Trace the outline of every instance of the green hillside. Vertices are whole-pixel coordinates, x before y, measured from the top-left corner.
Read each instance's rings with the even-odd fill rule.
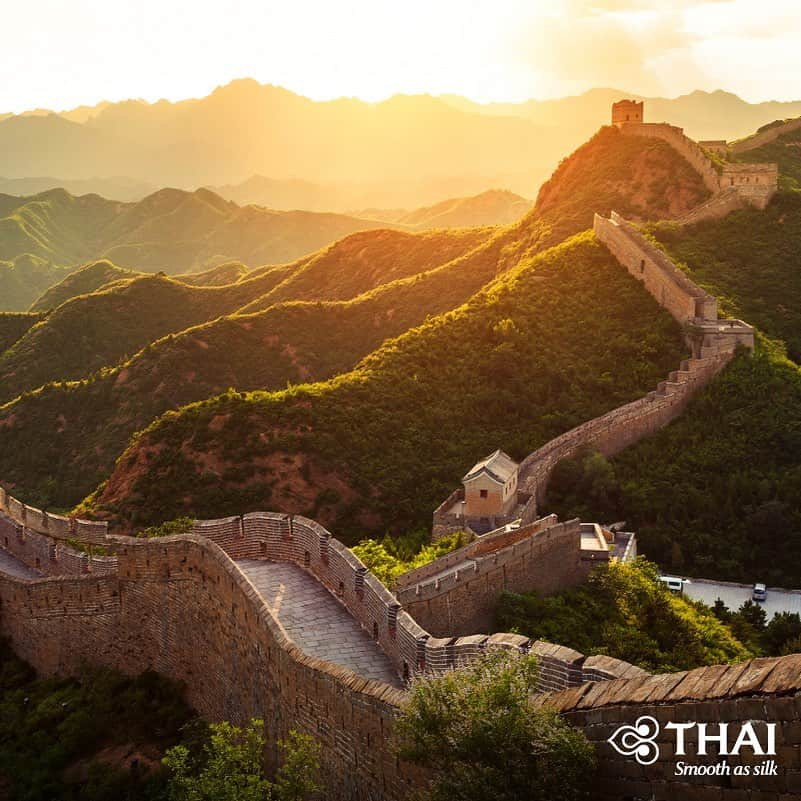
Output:
[[[89,263],[70,273],[62,280],[52,286],[31,305],[31,311],[45,311],[56,308],[66,301],[83,294],[88,294],[119,280],[146,277],[147,273],[122,268],[105,259]],[[175,275],[173,279],[195,286],[221,286],[237,282],[249,274],[248,268],[238,262],[228,262],[203,272]]]
[[[119,279],[98,291],[72,298],[49,314],[46,320],[28,332],[13,348],[0,357],[0,402],[9,401],[21,393],[51,381],[83,378],[101,367],[112,366],[157,339],[242,308],[262,309],[274,302],[269,293],[278,286],[282,298],[310,296],[324,301],[330,295],[347,298],[398,276],[412,275],[462,254],[486,238],[493,229],[474,229],[466,231],[445,231],[416,235],[382,230],[344,239],[312,258],[286,265],[256,270],[235,283],[221,286],[189,286],[181,278],[133,273],[133,278]],[[348,272],[348,255],[358,254]]]
[[[116,280],[143,277],[143,274],[117,266],[108,260],[104,259],[89,263],[70,273],[60,281],[52,285],[38,298],[30,306],[31,311],[46,311],[57,307],[76,296],[90,293]]]
[[[92,195],[76,197],[61,189],[53,189],[31,197],[16,198],[0,194],[0,310],[25,310],[41,295],[81,264],[104,259],[142,271],[174,274],[204,270],[234,260],[251,266],[289,262],[356,231],[398,226],[392,224],[345,215],[295,211],[276,211],[254,206],[241,207],[203,188],[194,192],[164,188],[135,203],[123,203]]]
[[[18,313],[0,312],[0,356],[24,335],[29,329],[43,318],[43,314],[39,313]]]
[[[749,163],[760,162],[778,162],[779,168],[781,185],[786,189],[801,189],[801,130],[795,130],[780,136],[772,142],[749,151],[736,155],[735,160]]]
[[[762,581],[786,587],[801,586],[801,374],[798,365],[801,358],[801,191],[785,190],[776,195],[765,212],[748,209],[683,228],[661,223],[647,228],[677,262],[683,263],[694,279],[720,298],[722,311],[746,320],[762,331],[754,357],[741,356],[694,401],[680,419],[666,429],[606,463],[597,456],[560,467],[548,496],[548,510],[605,520],[624,519],[637,530],[641,549],[668,571],[735,581]],[[801,151],[789,142],[777,142],[746,154],[750,160],[777,159],[785,186],[801,174]]]
[[[666,571],[709,578],[797,587],[801,582],[801,371],[763,338],[755,356],[742,355],[705,390],[672,425],[619,455],[603,468],[603,460],[568,467],[556,475],[545,509],[568,515],[583,514],[587,519],[624,520],[638,532],[639,548]]]
[[[337,242],[311,259],[302,270],[298,270],[269,292],[239,310],[244,313],[265,308],[270,305],[288,300],[346,300],[384,283],[424,272],[460,256],[485,242],[494,232],[488,228],[445,230],[415,234],[386,230],[363,232]]]
[[[720,298],[726,312],[754,324],[771,337],[783,340],[792,359],[801,364],[801,192],[782,192],[775,197],[765,212],[749,209],[735,212],[720,220],[710,220],[682,229],[663,224],[652,227],[651,231],[676,260],[689,266],[694,279]]]
[[[34,393],[27,393],[0,409],[0,474],[27,498],[46,506],[73,506],[107,476],[132,435],[167,410],[221,393],[230,387],[241,389],[280,389],[291,383],[322,380],[352,369],[358,361],[387,339],[423,322],[428,314],[438,314],[460,305],[496,275],[514,256],[506,251],[514,240],[516,254],[535,247],[543,229],[530,225],[525,236],[516,230],[502,230],[481,246],[447,264],[423,274],[385,284],[350,301],[282,303],[251,314],[226,316],[153,342],[123,364],[71,383],[51,383]],[[25,447],[26,459],[11,458],[15,449]],[[334,249],[328,250],[334,263],[339,263]]]
[[[12,260],[0,260],[0,311],[23,311],[28,309],[33,299],[70,273],[69,268],[56,267],[50,262],[39,257],[23,254]]]
[[[350,540],[362,534],[427,525],[432,509],[451,489],[475,456],[501,445],[518,457],[565,429],[647,391],[681,358],[683,347],[677,326],[589,234],[521,263],[486,287],[465,305],[386,343],[353,371],[323,383],[295,387],[276,393],[229,393],[164,416],[142,434],[119,461],[111,479],[92,504],[95,512],[114,515],[123,525],[150,523],[187,513],[214,516],[258,508],[284,509],[313,515]],[[589,307],[610,312],[586,316]]]
[[[0,356],[0,402],[7,401],[26,391],[34,389],[50,381],[80,378],[133,354],[155,339],[211,319],[238,307],[281,280],[286,273],[285,269],[278,268],[255,279],[221,287],[195,287],[160,274],[116,281],[98,291],[76,297],[58,307],[17,341],[14,346]]]

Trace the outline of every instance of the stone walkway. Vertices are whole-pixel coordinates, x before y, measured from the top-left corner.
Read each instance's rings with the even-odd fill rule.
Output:
[[[367,678],[381,681],[400,688],[401,683],[389,659],[340,602],[310,575],[294,564],[254,560],[242,560],[236,562],[258,590],[288,636],[298,646],[313,656],[342,665]]]
[[[41,578],[40,574],[20,561],[2,548],[0,548],[0,572],[5,573],[15,578],[28,579],[34,579]]]

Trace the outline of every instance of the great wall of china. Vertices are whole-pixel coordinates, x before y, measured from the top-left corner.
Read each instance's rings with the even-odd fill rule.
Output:
[[[614,214],[608,219],[595,216],[595,235],[633,276],[688,329],[693,355],[652,393],[560,436],[530,455],[521,466],[521,478],[532,499],[520,529],[494,533],[400,579],[396,596],[381,584],[347,548],[316,522],[297,516],[264,512],[213,521],[197,521],[191,534],[154,539],[114,536],[102,522],[76,520],[36,510],[0,491],[0,633],[42,674],[72,674],[88,663],[136,673],[149,668],[186,683],[188,700],[206,717],[241,722],[257,715],[269,721],[269,762],[277,764],[277,740],[296,727],[319,741],[326,796],[332,799],[405,799],[423,778],[418,771],[398,758],[390,744],[393,721],[404,698],[404,681],[416,674],[455,668],[493,647],[536,653],[540,659],[540,692],[532,702],[556,707],[587,733],[599,753],[598,799],[746,799],[772,801],[801,792],[801,655],[653,676],[632,665],[511,634],[475,634],[502,589],[553,591],[582,579],[592,565],[582,564],[579,546],[581,523],[537,516],[554,464],[589,444],[610,455],[674,420],[697,390],[725,367],[739,345],[753,347],[753,329],[740,321],[718,321],[716,303],[626,221]],[[676,756],[668,746],[648,768],[622,757],[606,742],[613,729],[646,714],[665,720],[778,720],[776,739],[783,771],[755,786],[737,778],[723,784],[674,776]],[[445,630],[420,624],[446,620]]]

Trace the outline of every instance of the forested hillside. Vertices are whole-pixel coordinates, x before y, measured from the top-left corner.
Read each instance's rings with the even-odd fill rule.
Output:
[[[352,538],[364,533],[426,525],[435,504],[446,495],[475,456],[501,446],[518,457],[567,428],[647,391],[679,361],[684,350],[677,325],[588,233],[520,264],[494,281],[458,310],[433,319],[386,344],[350,372],[324,383],[290,388],[279,393],[229,393],[164,416],[137,438],[119,461],[109,481],[90,505],[96,513],[109,515],[125,527],[183,515],[215,516],[264,507],[304,512],[332,526],[338,535]],[[602,311],[587,319],[587,308]]]
[[[608,461],[592,453],[558,468],[548,495],[547,510],[608,521],[624,519],[637,530],[641,549],[668,571],[744,582],[761,581],[788,587],[801,586],[801,372],[798,365],[801,355],[801,192],[787,188],[775,196],[767,210],[746,209],[684,228],[662,222],[646,229],[704,287],[719,297],[723,311],[757,326],[761,333],[753,358],[743,354],[699,396],[673,425]],[[778,159],[784,186],[801,174],[801,154],[790,137],[746,154],[749,160]]]
[[[0,310],[24,310],[53,285],[83,263],[104,258],[125,267],[148,272],[163,271],[172,274],[200,271],[234,260],[252,267],[295,260],[355,231],[390,227],[394,224],[342,215],[299,211],[276,211],[254,206],[241,207],[204,189],[193,192],[164,188],[135,203],[122,203],[91,195],[76,197],[61,189],[54,189],[31,197],[17,198],[0,194]]]

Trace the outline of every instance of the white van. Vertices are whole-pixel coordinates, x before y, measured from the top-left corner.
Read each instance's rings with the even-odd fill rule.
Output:
[[[667,576],[659,576],[660,581],[664,582],[669,590],[675,594],[683,594],[683,586],[688,580],[677,577]]]

